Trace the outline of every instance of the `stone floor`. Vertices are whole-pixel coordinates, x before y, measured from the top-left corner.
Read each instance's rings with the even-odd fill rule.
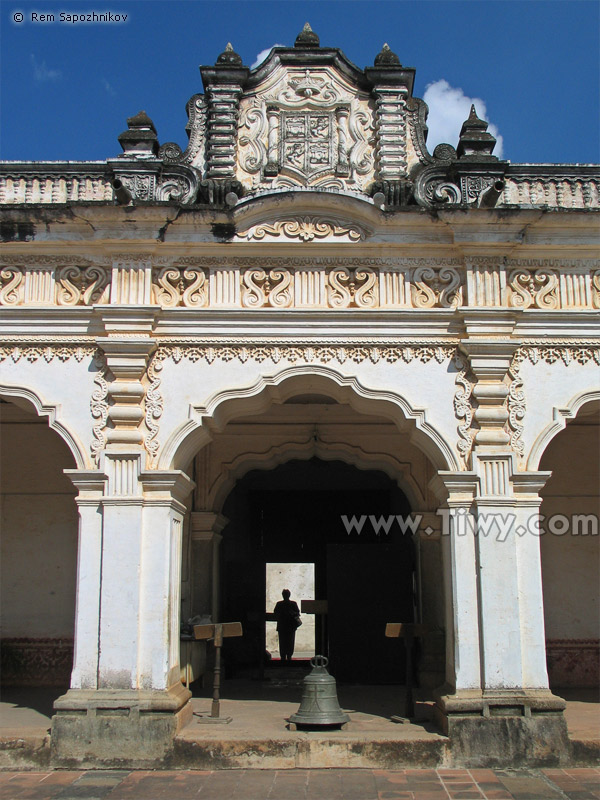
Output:
[[[416,706],[422,720],[408,724],[395,724],[389,720],[390,713],[403,714],[403,688],[386,686],[369,687],[337,686],[341,709],[349,711],[352,721],[346,730],[317,732],[288,731],[285,726],[285,719],[297,710],[302,693],[301,674],[270,671],[265,681],[228,681],[224,682],[221,715],[233,717],[230,724],[201,724],[199,715],[180,733],[176,741],[176,757],[172,764],[184,770],[272,769],[279,771],[287,770],[343,767],[356,769],[439,768],[450,763],[445,756],[447,740],[427,721],[428,705],[424,703]],[[7,769],[44,769],[48,761],[37,756],[46,753],[52,704],[59,690],[40,689],[4,689],[0,706],[0,767]],[[600,763],[600,703],[594,690],[567,691],[560,693],[567,698],[566,717],[571,740],[580,743],[580,758],[573,764],[594,765]],[[203,696],[193,698],[195,712],[209,712],[210,700],[206,691]]]
[[[247,770],[152,772],[144,771],[56,772],[0,772],[0,800],[146,800],[282,800],[457,800],[470,798],[484,800],[596,800],[600,797],[600,768],[566,770],[555,769],[537,770],[368,770],[364,769],[290,770]]]

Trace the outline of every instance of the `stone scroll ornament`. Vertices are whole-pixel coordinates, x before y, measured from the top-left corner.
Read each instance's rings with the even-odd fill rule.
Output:
[[[0,305],[19,305],[23,300],[24,276],[24,272],[23,268],[16,266],[6,266],[0,270]]]
[[[207,279],[205,271],[199,268],[174,266],[165,268],[160,271],[156,280],[157,284],[153,286],[154,298],[157,305],[168,308],[180,306],[191,308],[202,308],[208,305]]]
[[[287,220],[280,220],[272,224],[266,223],[254,226],[246,231],[239,233],[239,238],[250,240],[263,240],[273,238],[297,239],[304,242],[310,242],[321,239],[332,238],[342,238],[353,242],[364,240],[367,236],[366,232],[357,226],[340,225],[337,221],[325,218],[306,216]]]
[[[105,431],[108,418],[108,386],[107,377],[108,369],[105,356],[99,352],[94,355],[93,363],[97,370],[94,379],[95,388],[92,393],[90,404],[91,415],[96,422],[92,427],[93,439],[91,445],[91,452],[94,463],[98,464],[100,458],[100,454],[104,449],[106,445],[106,435]]]
[[[470,365],[467,358],[457,350],[454,356],[454,364],[458,371],[455,383],[457,387],[454,397],[454,409],[456,418],[461,421],[458,427],[459,438],[457,447],[464,465],[468,465],[471,451],[473,446],[475,432],[472,428],[474,413],[472,392],[475,385],[475,380],[470,370]]]

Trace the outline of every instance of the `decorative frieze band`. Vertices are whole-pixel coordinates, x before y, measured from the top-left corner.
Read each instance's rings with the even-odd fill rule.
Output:
[[[207,258],[145,258],[115,259],[111,265],[65,262],[55,259],[16,263],[7,258],[0,266],[0,306],[89,306],[97,304],[156,305],[165,308],[316,308],[333,309],[358,308],[417,308],[502,307],[520,309],[563,310],[600,309],[600,262],[580,261],[564,265],[559,262],[498,260],[489,258],[431,262],[424,259],[312,259],[308,267],[306,259],[263,258],[257,266],[250,261],[239,260],[217,266]],[[281,232],[287,223],[276,226],[256,226],[252,235],[257,237],[259,229],[275,228]],[[320,236],[317,224],[312,232]]]

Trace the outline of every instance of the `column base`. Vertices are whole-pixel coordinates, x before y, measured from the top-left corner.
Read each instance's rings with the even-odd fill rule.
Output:
[[[453,694],[437,693],[435,712],[436,722],[450,739],[451,767],[491,767],[554,766],[569,763],[570,745],[564,713],[565,701],[546,690],[516,690],[473,692],[465,691]]]
[[[87,690],[71,689],[54,703],[55,714],[52,718],[51,739],[51,759],[54,766],[76,769],[85,768],[126,768],[155,767],[172,749],[174,736],[192,719],[191,692],[178,684],[167,690]]]

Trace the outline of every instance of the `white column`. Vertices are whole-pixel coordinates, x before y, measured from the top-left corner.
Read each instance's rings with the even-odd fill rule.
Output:
[[[220,609],[220,545],[222,538],[220,534],[228,521],[224,516],[208,511],[191,513],[192,561],[191,566],[192,580],[193,614],[207,610],[198,606],[202,603],[210,602],[211,617],[214,622],[219,621]]]
[[[549,472],[524,472],[513,475],[513,487],[516,503],[516,513],[518,584],[520,601],[521,639],[523,685],[528,688],[548,688],[548,681],[545,640],[545,630],[540,542],[538,534],[539,512],[542,499],[539,493],[552,473]]]
[[[140,629],[140,592],[142,533],[142,515],[143,497],[138,478],[140,470],[140,457],[132,454],[105,453],[104,463],[108,478],[108,494],[102,501],[104,517],[102,559],[101,607],[99,638],[99,656],[98,689],[137,689],[138,638]]]
[[[97,689],[98,671],[101,572],[102,558],[102,516],[101,501],[107,476],[96,470],[85,470],[67,469],[65,472],[79,491],[77,502],[79,517],[74,648],[74,659],[70,688],[89,689]]]
[[[184,473],[177,471],[168,472],[149,471],[142,473],[141,480],[144,494],[142,536],[140,558],[139,606],[140,610],[137,674],[137,685],[143,689],[166,689],[179,681],[179,652],[180,630],[179,621],[181,590],[181,555],[183,522],[186,511],[184,501],[194,485]]]
[[[441,508],[438,512],[442,519],[442,534],[446,607],[446,681],[456,693],[481,689],[480,639],[479,634],[479,601],[478,597],[475,529],[472,506],[478,480],[473,472],[439,472],[432,482],[431,487],[440,499],[447,493],[446,507]]]

